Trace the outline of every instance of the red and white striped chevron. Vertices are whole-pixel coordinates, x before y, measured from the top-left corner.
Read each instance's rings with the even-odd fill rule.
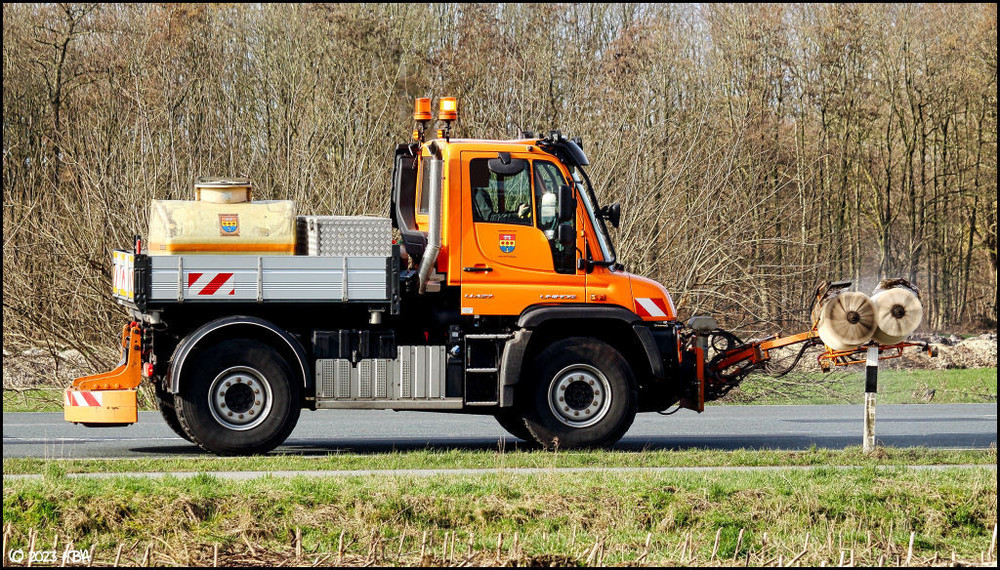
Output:
[[[188,273],[188,281],[187,285],[189,294],[196,296],[214,296],[212,297],[235,295],[235,284],[234,273],[230,272],[210,272],[206,273],[196,272]]]
[[[94,407],[102,407],[102,394],[98,391],[76,391],[70,390],[65,393],[65,406]]]
[[[660,298],[635,298],[637,311],[640,317],[667,317],[667,309],[665,301]]]

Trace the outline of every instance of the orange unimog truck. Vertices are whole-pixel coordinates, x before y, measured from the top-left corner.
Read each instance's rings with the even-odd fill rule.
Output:
[[[793,343],[816,344],[816,331],[744,344],[705,316],[680,324],[669,292],[657,282],[626,272],[619,263],[606,225],[618,226],[619,205],[601,206],[586,171],[589,162],[580,142],[558,134],[507,141],[452,139],[449,132],[458,112],[454,98],[441,98],[437,138],[424,139],[431,118],[430,99],[417,100],[413,141],[396,147],[389,218],[288,215],[280,203],[253,202],[247,181],[213,180],[198,188],[199,202],[153,204],[149,234],[129,251],[114,251],[113,295],[132,315],[122,334],[123,362],[112,372],[78,379],[65,393],[65,419],[88,426],[126,425],[137,421],[136,389],[142,380],[153,384],[164,420],[180,436],[218,455],[264,453],[283,443],[303,409],[384,409],[489,414],[514,436],[548,447],[570,448],[612,445],[627,432],[637,412],[663,411],[675,405],[702,411],[705,402],[722,396],[749,371],[767,362],[767,350]]]

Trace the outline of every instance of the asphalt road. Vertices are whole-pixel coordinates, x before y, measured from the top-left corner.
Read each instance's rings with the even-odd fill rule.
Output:
[[[814,447],[835,449],[861,445],[863,406],[857,405],[798,406],[712,406],[700,415],[685,409],[666,417],[655,414],[640,414],[626,436],[614,448],[621,450],[704,448],[726,450],[744,448],[798,450]],[[303,455],[323,455],[334,452],[373,452],[430,448],[446,449],[451,448],[493,450],[502,445],[511,450],[518,440],[506,434],[491,416],[413,412],[330,410],[312,412],[304,411],[294,432],[276,452]],[[206,453],[172,433],[157,412],[141,412],[139,423],[125,428],[87,428],[63,422],[61,413],[3,413],[3,457],[72,458],[94,458],[198,456]],[[997,404],[881,405],[876,408],[876,435],[879,445],[895,447],[986,448],[997,443]]]

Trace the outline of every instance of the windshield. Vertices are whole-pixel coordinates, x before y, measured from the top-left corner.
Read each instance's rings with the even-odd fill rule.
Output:
[[[595,233],[601,250],[602,257],[604,261],[615,261],[616,259],[612,244],[603,220],[597,217],[595,210],[596,206],[591,199],[592,189],[584,180],[581,176],[582,169],[578,166],[571,169],[574,182],[580,190],[579,195],[586,209],[592,225],[595,229]]]

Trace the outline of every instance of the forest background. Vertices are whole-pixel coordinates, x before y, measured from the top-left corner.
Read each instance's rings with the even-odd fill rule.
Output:
[[[146,233],[149,199],[192,199],[195,177],[244,176],[252,179],[257,199],[295,199],[300,214],[388,215],[392,148],[410,137],[414,97],[457,96],[459,103],[458,137],[506,138],[555,129],[583,140],[601,202],[623,204],[622,225],[612,234],[627,270],[657,279],[671,291],[682,317],[697,313],[717,314],[723,326],[750,335],[807,326],[809,304],[818,281],[850,280],[867,293],[884,277],[904,277],[919,285],[925,306],[924,331],[997,330],[997,4],[889,5],[395,4],[391,5],[3,4],[3,343],[5,352],[29,347],[72,348],[99,359],[112,358],[124,313],[110,299],[110,250],[130,247],[133,235]]]

